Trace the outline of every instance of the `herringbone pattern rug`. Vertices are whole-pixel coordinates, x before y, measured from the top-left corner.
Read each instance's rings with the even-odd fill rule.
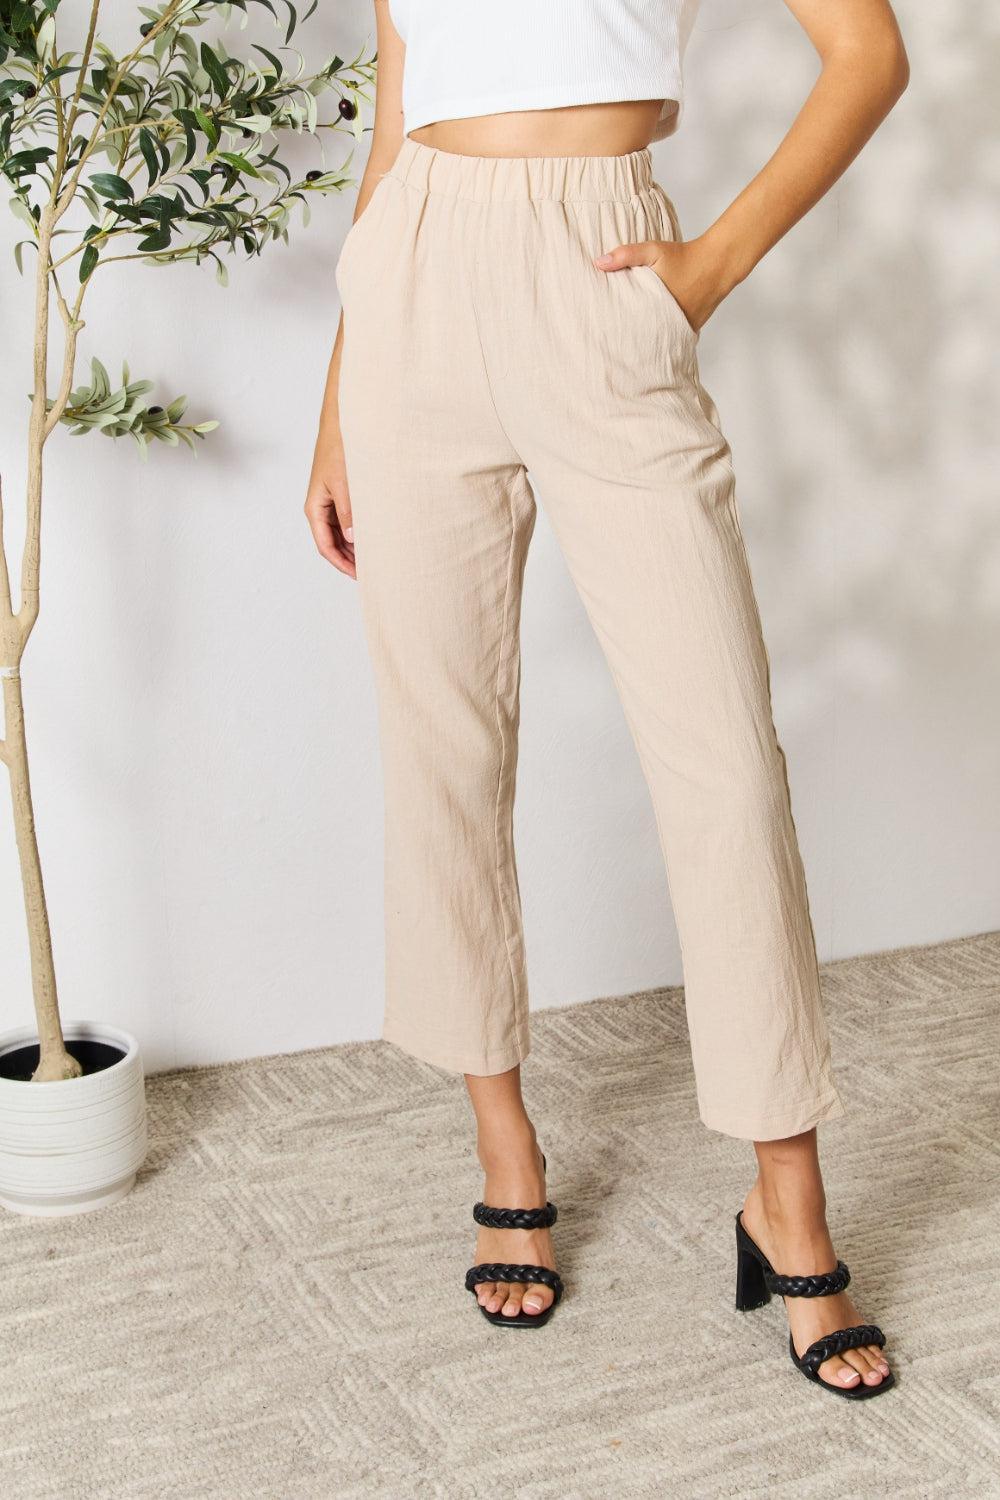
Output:
[[[537,1015],[527,1088],[548,1156],[567,1297],[547,1330],[520,1334],[490,1330],[461,1286],[473,1241],[469,1209],[479,1190],[462,1084],[377,1042],[157,1076],[148,1083],[153,1147],[135,1191],[117,1207],[70,1221],[0,1220],[1,1377],[0,1488],[9,1500],[346,1500],[364,1496],[589,1500],[625,1497],[976,1497],[1000,1495],[999,934],[827,965],[824,982],[847,1118],[823,1132],[835,1239],[853,1271],[861,1310],[889,1332],[899,1387],[882,1399],[854,1407],[812,1389],[788,1363],[780,1304],[744,1317],[733,1312],[732,1220],[749,1179],[749,1147],[704,1130],[697,1119],[679,991],[607,1000]]]

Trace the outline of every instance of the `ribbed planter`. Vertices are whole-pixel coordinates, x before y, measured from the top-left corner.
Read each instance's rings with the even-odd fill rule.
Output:
[[[52,1216],[86,1212],[116,1202],[130,1190],[148,1149],[143,1067],[137,1041],[126,1032],[102,1023],[78,1021],[62,1023],[67,1048],[85,1067],[82,1077],[62,1081],[33,1083],[29,1081],[38,1057],[37,1033],[30,1027],[0,1033],[0,1206],[25,1214]]]

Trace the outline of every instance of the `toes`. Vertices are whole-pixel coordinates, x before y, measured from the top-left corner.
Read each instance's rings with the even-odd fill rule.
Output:
[[[862,1383],[869,1386],[878,1386],[889,1373],[889,1366],[878,1346],[865,1346],[845,1351],[843,1357],[833,1357],[818,1368],[820,1378],[831,1383],[851,1388]]]
[[[496,1287],[496,1283],[490,1282],[485,1282],[477,1284],[476,1293],[477,1300],[480,1306],[485,1306],[494,1294]]]
[[[506,1303],[509,1293],[509,1286],[507,1283],[497,1282],[494,1287],[493,1293],[486,1303],[486,1310],[492,1313],[498,1312]]]
[[[520,1312],[523,1297],[526,1289],[524,1284],[518,1283],[509,1284],[508,1296],[502,1308],[502,1312],[505,1317],[515,1317]]]
[[[858,1354],[863,1355],[868,1367],[863,1373],[863,1378],[868,1385],[879,1385],[889,1370],[877,1347],[865,1346],[857,1351]]]
[[[863,1349],[851,1349],[846,1351],[843,1356],[844,1361],[863,1379],[871,1374],[872,1368]]]
[[[842,1359],[837,1356],[821,1364],[818,1371],[820,1378],[836,1384],[851,1387],[860,1383],[860,1376],[857,1370],[853,1368]]]
[[[540,1284],[530,1284],[523,1299],[523,1308],[526,1313],[536,1314],[543,1311],[550,1306],[554,1296],[553,1291],[547,1286]]]
[[[865,1384],[874,1386],[880,1384],[883,1377],[881,1371],[872,1360],[865,1347],[845,1351],[842,1362],[848,1366]],[[853,1384],[858,1382],[847,1382]]]
[[[857,1369],[865,1383],[871,1385],[880,1384],[883,1377],[877,1363],[872,1357],[867,1347],[862,1347],[848,1353],[845,1357]]]

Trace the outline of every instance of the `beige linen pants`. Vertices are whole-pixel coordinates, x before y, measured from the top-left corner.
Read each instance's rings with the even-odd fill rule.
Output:
[[[714,404],[698,378],[695,331],[653,268],[602,273],[591,258],[620,242],[680,237],[674,208],[652,176],[648,150],[617,157],[479,158],[441,152],[407,139],[346,241],[336,270],[346,318],[340,397],[362,610],[376,676],[385,789],[386,1040],[441,1068],[488,1076],[513,1068],[530,1049],[525,959],[512,831],[518,727],[520,592],[535,510],[530,471],[611,668],[652,794],[682,949],[687,1013],[701,1117],[708,1126],[737,1137],[774,1140],[843,1113],[831,1072],[805,881],[790,807],[784,759],[773,725],[767,659],[736,506],[733,468]]]

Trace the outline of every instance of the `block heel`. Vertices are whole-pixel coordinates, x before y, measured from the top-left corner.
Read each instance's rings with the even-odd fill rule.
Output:
[[[765,1306],[771,1299],[771,1293],[766,1284],[763,1267],[751,1247],[752,1243],[738,1218],[736,1224],[737,1258],[736,1285],[736,1310],[749,1311]]]

